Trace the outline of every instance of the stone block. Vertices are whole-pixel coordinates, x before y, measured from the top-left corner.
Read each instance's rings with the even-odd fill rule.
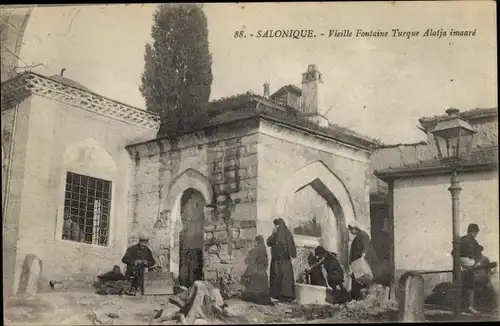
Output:
[[[222,240],[227,238],[228,234],[226,230],[220,230],[222,231],[218,231],[214,232],[214,235],[215,239]]]
[[[257,187],[257,178],[248,178],[246,179],[241,181],[240,184],[240,188],[243,189],[256,189]]]
[[[204,279],[207,280],[213,280],[217,279],[217,273],[215,269],[205,269],[204,272]]]
[[[230,168],[234,168],[238,166],[239,165],[237,160],[232,158],[227,161],[227,166],[225,167],[232,169]]]
[[[218,212],[217,215],[216,214],[218,220],[225,220],[226,216],[227,215],[223,212]]]
[[[239,238],[240,234],[240,229],[238,228],[234,228],[232,233],[233,239],[235,239]]]
[[[242,179],[246,178],[247,177],[247,173],[246,169],[242,168],[244,169],[239,169],[238,172],[238,176]]]
[[[229,191],[232,193],[239,191],[239,186],[237,182],[231,182],[227,185],[229,185]]]
[[[258,144],[256,143],[254,144],[252,144],[248,147],[250,147],[249,150],[250,153],[257,153],[258,149]]]
[[[256,166],[258,163],[258,157],[256,153],[252,153],[252,154],[241,157],[240,156],[239,162],[239,166],[242,167]]]
[[[235,179],[236,177],[236,171],[237,170],[234,169],[226,171],[226,178],[229,179]]]
[[[211,232],[205,232],[204,235],[204,239],[205,241],[210,240],[213,238],[213,233]]]
[[[252,248],[254,244],[254,239],[244,239],[238,238],[240,239],[235,239],[233,242],[233,248],[236,250],[241,250],[245,248]]]
[[[216,264],[220,264],[221,262],[221,261],[220,257],[216,254],[209,254],[209,264],[211,265]]]
[[[257,165],[248,165],[250,166],[246,166],[246,177],[249,178],[256,178],[258,175],[257,170],[258,172],[258,168]]]
[[[209,223],[211,224],[206,223],[204,227],[205,232],[209,232],[215,230],[216,226],[215,223]]]
[[[232,148],[236,146],[240,146],[241,145],[241,141],[240,138],[232,138],[234,139],[229,139],[224,142],[225,147]]]
[[[246,155],[247,151],[245,146],[242,146],[238,148],[239,152],[239,155],[242,156]]]
[[[33,295],[38,293],[40,288],[42,269],[42,262],[36,255],[32,254],[28,254],[26,257],[22,267],[21,276],[19,283],[19,286],[17,294],[29,294]]]
[[[255,228],[257,224],[258,223],[254,220],[237,220],[239,221],[235,221],[235,227],[244,228]]]
[[[222,171],[223,167],[223,165],[222,161],[217,161],[213,163],[214,165],[214,171]]]
[[[220,249],[219,255],[221,258],[224,257],[228,257],[229,255],[229,244],[225,243],[226,244],[221,244]]]
[[[246,197],[242,199],[242,203],[252,203],[256,201],[257,196],[256,189],[249,189]]]
[[[241,228],[239,234],[239,238],[244,239],[253,239],[256,237],[257,233],[257,229],[255,228]]]
[[[211,245],[208,249],[208,253],[211,254],[216,254],[220,251],[219,250],[218,246],[214,244],[215,245]]]
[[[214,173],[212,176],[212,177],[215,182],[219,182],[223,181],[222,174],[223,173]]]

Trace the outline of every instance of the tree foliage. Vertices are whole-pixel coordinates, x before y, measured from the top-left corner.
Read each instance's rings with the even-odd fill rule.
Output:
[[[152,29],[153,44],[146,44],[145,53],[145,65],[140,90],[146,101],[147,109],[160,114],[161,120],[161,125],[158,136],[177,134],[189,131],[197,127],[200,122],[204,120],[206,106],[209,100],[213,76],[211,69],[212,59],[209,49],[207,20],[201,6],[196,4],[162,4],[155,11]]]

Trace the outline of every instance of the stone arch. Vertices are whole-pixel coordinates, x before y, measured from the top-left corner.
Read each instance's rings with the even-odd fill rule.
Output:
[[[276,216],[282,217],[287,221],[287,207],[289,203],[293,202],[293,197],[295,193],[310,185],[327,203],[335,217],[335,221],[330,221],[329,225],[325,225],[323,235],[318,239],[303,239],[304,243],[298,241],[297,245],[304,245],[312,247],[320,244],[329,250],[334,245],[339,248],[339,257],[345,266],[347,262],[349,239],[348,231],[346,226],[350,222],[356,220],[356,216],[354,206],[349,193],[345,185],[339,177],[334,173],[321,161],[316,161],[305,166],[298,170],[290,177],[287,180],[278,196],[274,212]],[[333,232],[334,227],[339,233],[340,239],[336,240],[328,236],[330,228]],[[331,241],[338,241],[336,244]]]
[[[190,188],[200,192],[204,197],[206,205],[210,205],[213,203],[214,193],[211,183],[202,173],[191,168],[188,168],[174,179],[168,189],[168,193],[165,202],[165,209],[170,212],[171,221],[170,222],[170,251],[169,268],[176,278],[178,277],[179,265],[179,241],[180,233],[183,227],[181,217],[181,199],[184,192]]]

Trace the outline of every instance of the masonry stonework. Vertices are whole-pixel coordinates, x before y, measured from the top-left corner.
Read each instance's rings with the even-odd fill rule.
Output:
[[[369,228],[369,203],[368,198],[369,176],[369,151],[329,140],[321,139],[294,132],[285,128],[275,134],[268,132],[274,125],[261,120],[254,121],[219,126],[216,131],[205,131],[187,135],[174,139],[162,139],[128,146],[128,150],[135,163],[134,176],[135,183],[130,200],[132,206],[129,242],[135,241],[138,234],[144,232],[152,235],[151,246],[157,258],[166,263],[163,267],[178,275],[179,232],[182,226],[179,222],[178,201],[184,191],[190,188],[206,193],[203,257],[204,263],[203,270],[205,279],[214,280],[229,274],[238,282],[241,278],[249,264],[248,253],[255,246],[255,236],[268,237],[271,233],[279,196],[286,187],[286,181],[299,170],[313,163],[321,164],[322,170],[315,175],[319,178],[329,173],[328,178],[337,178],[338,187],[320,195],[340,197],[347,219],[356,219]],[[314,175],[312,168],[306,177]],[[305,186],[314,180],[299,185]],[[309,251],[315,246],[306,246]],[[162,224],[163,228],[154,227]],[[335,193],[340,189],[342,194]],[[281,139],[275,135],[286,137]]]

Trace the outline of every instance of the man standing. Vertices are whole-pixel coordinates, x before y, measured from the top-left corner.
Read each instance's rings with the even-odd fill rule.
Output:
[[[127,277],[132,279],[132,287],[134,290],[134,295],[139,287],[139,289],[141,294],[144,295],[144,276],[145,268],[149,268],[155,265],[155,261],[153,257],[152,251],[148,248],[149,238],[143,235],[139,237],[139,243],[128,248],[121,262],[127,265],[126,274]]]
[[[81,232],[80,228],[77,222],[74,221],[71,217],[71,213],[70,208],[66,207],[64,213],[64,215],[62,239],[74,241],[81,242],[84,240],[84,236],[83,232]]]
[[[474,267],[480,263],[483,247],[479,245],[476,239],[479,232],[479,226],[473,223],[468,225],[467,235],[460,237],[460,264],[463,270],[463,287],[467,294],[467,310],[472,313],[479,313],[474,307],[474,296],[475,276]]]

